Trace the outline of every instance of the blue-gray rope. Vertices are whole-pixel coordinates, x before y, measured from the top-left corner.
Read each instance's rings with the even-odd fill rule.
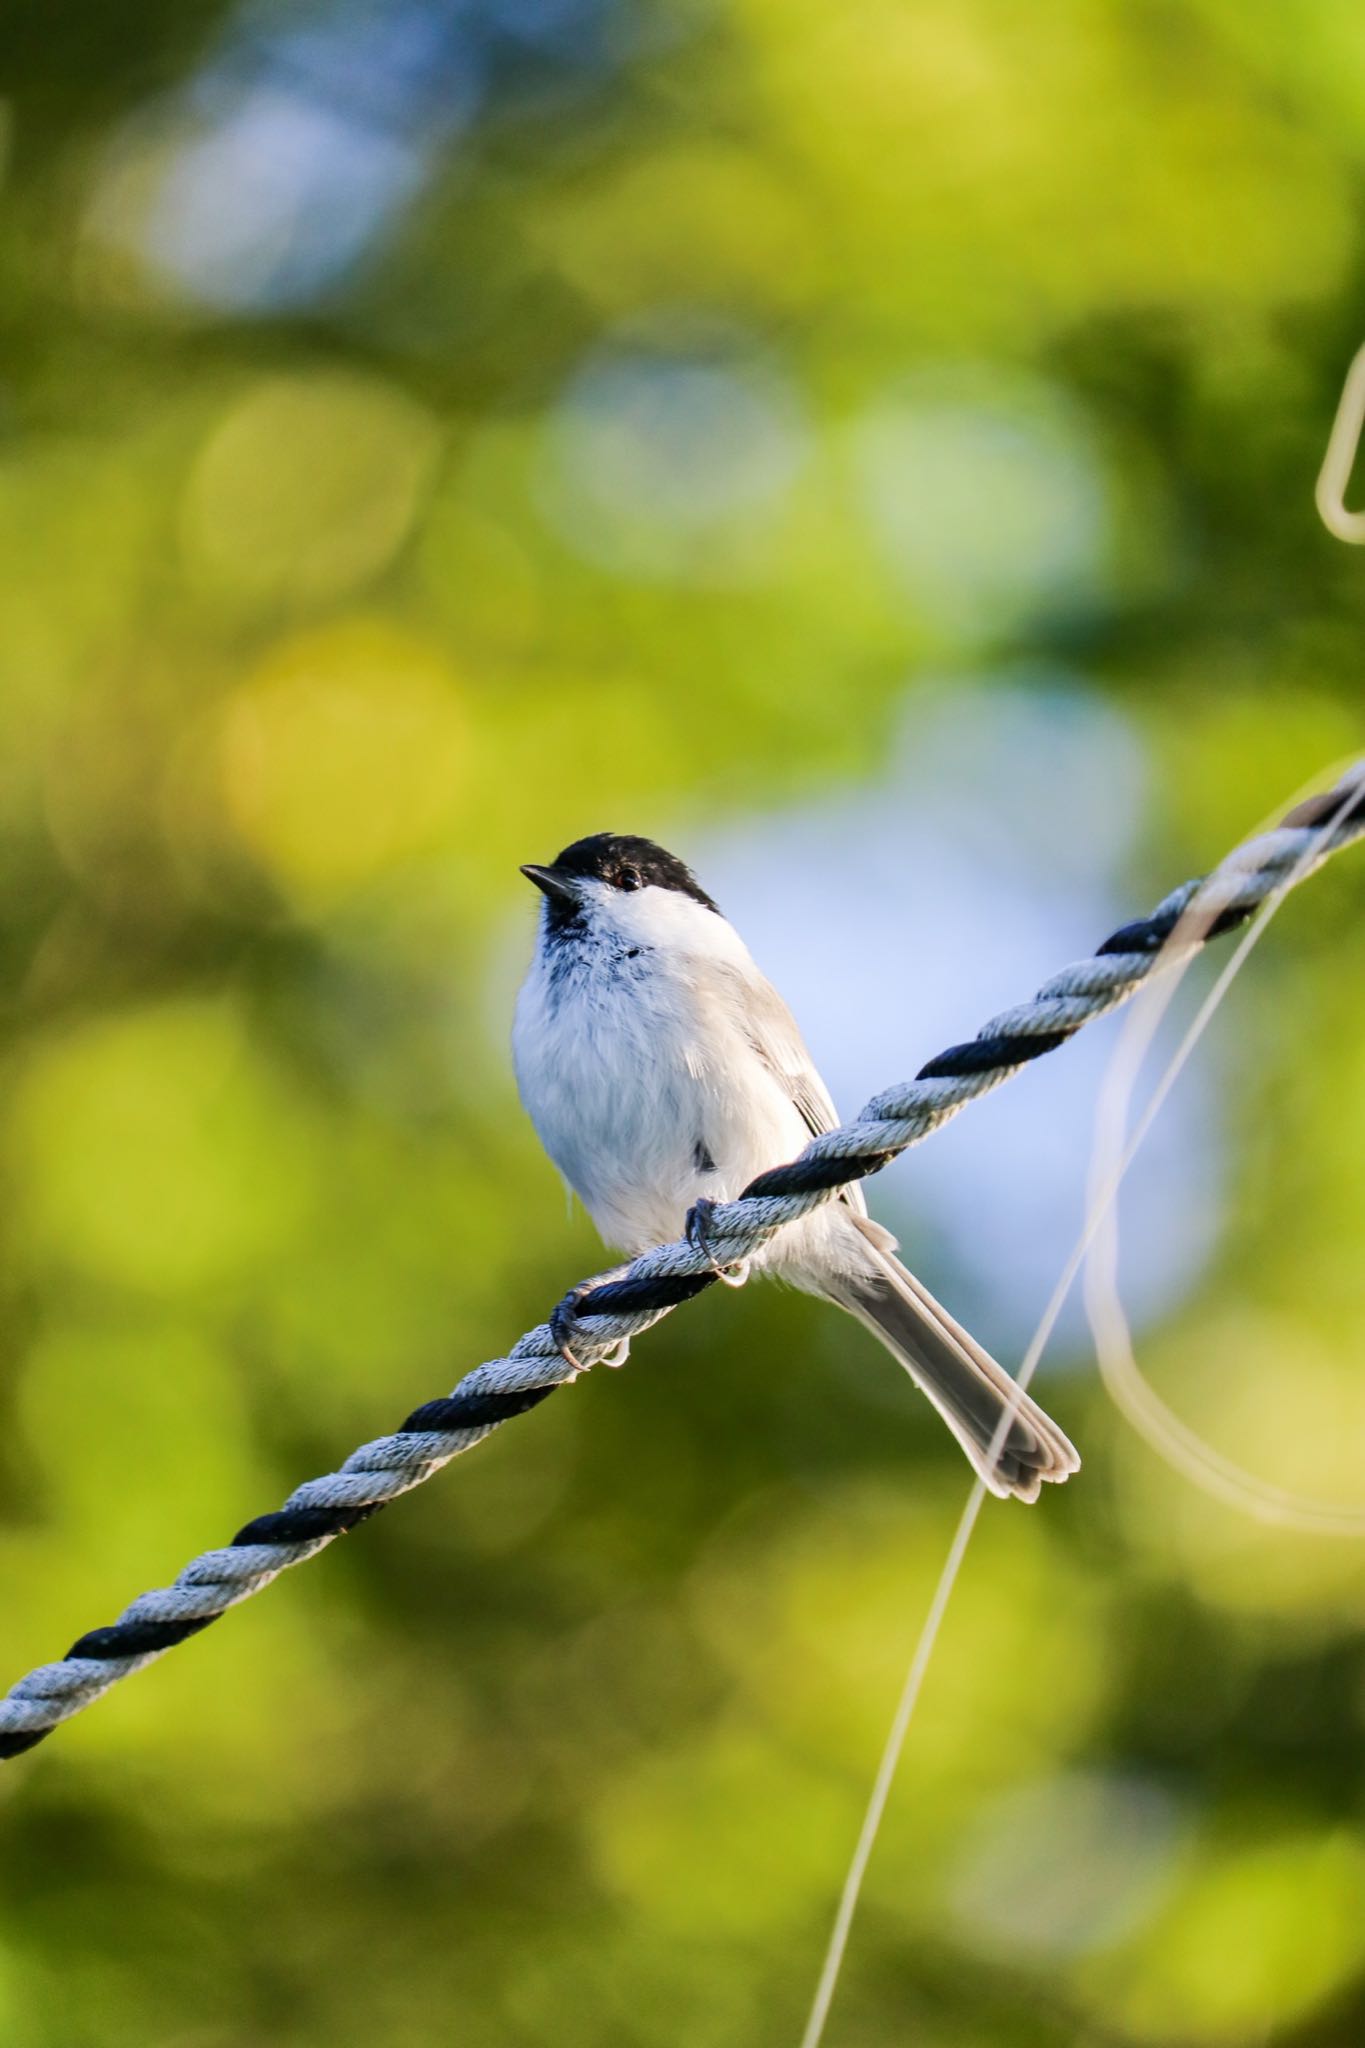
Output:
[[[1365,834],[1365,766],[1362,760],[1331,790],[1300,805],[1273,831],[1245,842],[1205,879],[1184,884],[1147,917],[1110,935],[1092,957],[1060,972],[1029,1002],[993,1018],[976,1038],[940,1053],[910,1082],[874,1098],[855,1121],[813,1139],[798,1159],[759,1175],[739,1198],[708,1211],[704,1243],[684,1239],[643,1254],[618,1276],[577,1291],[508,1353],[467,1373],[452,1393],[420,1407],[392,1434],[357,1449],[336,1472],[300,1485],[280,1509],[246,1524],[229,1547],[199,1555],[168,1587],[139,1596],[115,1622],[82,1636],[61,1661],[34,1669],[0,1699],[0,1759],[17,1756],[128,1677],[427,1478],[500,1425],[537,1405],[581,1368],[600,1362],[759,1248],[778,1230],[928,1136],[964,1107],[1132,996],[1156,968],[1245,923],[1276,889],[1313,871],[1328,855]]]

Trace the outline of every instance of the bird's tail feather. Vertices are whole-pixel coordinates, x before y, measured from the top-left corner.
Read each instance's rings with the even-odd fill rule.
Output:
[[[946,1422],[984,1483],[997,1497],[1036,1501],[1042,1482],[1062,1482],[1079,1469],[1080,1459],[1065,1435],[894,1256],[894,1238],[864,1216],[849,1215],[866,1241],[871,1270],[824,1281],[824,1291],[868,1326],[895,1355]],[[1014,1410],[1003,1442],[992,1461],[987,1455],[1007,1407]]]

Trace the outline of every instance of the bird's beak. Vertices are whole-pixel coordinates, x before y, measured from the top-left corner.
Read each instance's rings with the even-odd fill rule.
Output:
[[[575,905],[579,900],[579,893],[575,878],[552,866],[524,864],[519,871],[551,900]]]

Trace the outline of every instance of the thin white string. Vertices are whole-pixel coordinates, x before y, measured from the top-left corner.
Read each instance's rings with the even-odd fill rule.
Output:
[[[1351,512],[1343,502],[1355,462],[1365,415],[1365,347],[1360,348],[1350,364],[1334,419],[1322,465],[1315,487],[1315,501],[1320,517],[1333,536],[1349,544],[1365,544],[1365,513]]]
[[[1107,1070],[1097,1114],[1097,1139],[1083,1226],[1025,1352],[1016,1379],[1016,1394],[999,1421],[988,1458],[1002,1445],[1072,1287],[1107,1218],[1112,1217],[1121,1184],[1184,1067],[1236,975],[1282,900],[1323,854],[1335,826],[1353,799],[1349,793],[1314,835],[1282,882],[1267,898],[1225,966],[1161,1078],[1126,1144],[1123,1129],[1140,1061],[1195,955],[1189,944],[1207,935],[1217,910],[1194,903],[1184,911],[1161,950],[1172,958],[1145,983]],[[913,1717],[987,1489],[977,1479],[965,1503],[911,1657],[842,1890],[800,2048],[820,2048],[871,1856],[882,1824]],[[1116,1140],[1101,1152],[1098,1125],[1105,1098],[1121,1101]],[[1133,1067],[1125,1092],[1110,1081],[1125,1054]],[[1170,1423],[1211,1460],[1218,1458],[1170,1415]],[[1254,1494],[1262,1483],[1219,1461]],[[1352,1510],[1316,1510],[1313,1503],[1295,1503],[1314,1512],[1352,1516]],[[1133,1372],[1143,1393],[1149,1393],[1133,1361]],[[1130,1049],[1141,1040],[1135,1064]],[[1138,1019],[1149,1022],[1144,1036]]]
[[[965,1553],[987,1492],[984,1483],[978,1478],[968,1496],[911,1659],[842,1892],[800,2048],[817,2048],[822,2039],[867,1869],[883,1819],[913,1715]]]
[[[1171,1091],[1239,971],[1283,901],[1321,850],[1339,816],[1333,813],[1276,890],[1269,895],[1226,962],[1163,1073],[1131,1142],[1125,1146],[1125,1126],[1140,1070],[1161,1021],[1191,960],[1182,961],[1159,987],[1150,983],[1132,1006],[1106,1073],[1097,1110],[1090,1187],[1090,1216],[1096,1227],[1089,1232],[1084,1298],[1102,1380],[1121,1415],[1172,1469],[1218,1501],[1257,1520],[1303,1532],[1351,1537],[1365,1535],[1365,1508],[1313,1501],[1251,1474],[1208,1444],[1175,1414],[1141,1375],[1118,1284],[1119,1221],[1116,1195],[1128,1163]]]

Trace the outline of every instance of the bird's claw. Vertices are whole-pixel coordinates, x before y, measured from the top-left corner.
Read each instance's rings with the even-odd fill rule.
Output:
[[[549,1319],[549,1329],[560,1355],[575,1377],[589,1367],[574,1353],[571,1341],[580,1309],[594,1291],[595,1282],[575,1288],[563,1297],[553,1310]],[[629,1354],[629,1338],[622,1337],[598,1363],[614,1369],[624,1366]]]
[[[570,1338],[576,1319],[577,1311],[583,1296],[583,1289],[574,1289],[557,1303],[549,1318],[549,1330],[561,1357],[575,1375],[585,1369],[571,1347]]]
[[[703,1255],[716,1278],[728,1286],[742,1287],[749,1276],[750,1263],[747,1257],[728,1267],[722,1266],[716,1259],[709,1243],[709,1228],[717,1204],[710,1198],[699,1196],[688,1212],[685,1223],[685,1239]]]

